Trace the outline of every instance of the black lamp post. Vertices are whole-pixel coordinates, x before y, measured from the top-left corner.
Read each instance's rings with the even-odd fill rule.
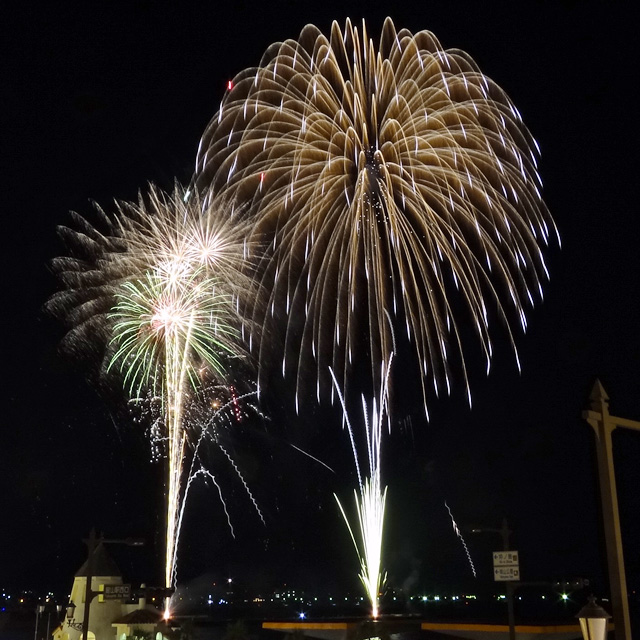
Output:
[[[581,630],[584,640],[605,640],[607,635],[607,621],[612,617],[609,613],[596,603],[594,596],[590,596],[587,604],[575,615],[579,620]]]

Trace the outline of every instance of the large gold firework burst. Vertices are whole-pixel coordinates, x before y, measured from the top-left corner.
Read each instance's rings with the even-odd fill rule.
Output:
[[[379,363],[388,359],[393,348],[394,328],[402,328],[414,345],[425,381],[450,385],[452,360],[460,364],[466,382],[461,323],[471,321],[489,365],[492,350],[489,327],[490,305],[505,322],[512,345],[505,300],[525,328],[525,308],[542,295],[541,278],[547,274],[541,249],[556,230],[541,197],[541,181],[536,168],[537,146],[510,99],[462,50],[444,50],[432,33],[397,30],[387,18],[378,45],[348,20],[343,31],[334,21],[329,38],[309,24],[297,39],[271,45],[258,68],[243,71],[233,80],[217,114],[204,132],[197,157],[195,185],[202,194],[223,194],[244,206],[253,223],[252,236],[269,248],[260,259],[262,297],[252,310],[266,335],[284,319],[287,327],[283,372],[292,364],[300,388],[306,361],[315,362],[318,396],[331,364],[343,387],[354,359],[368,352],[374,385],[379,385]],[[274,354],[264,338],[259,345],[260,361]]]

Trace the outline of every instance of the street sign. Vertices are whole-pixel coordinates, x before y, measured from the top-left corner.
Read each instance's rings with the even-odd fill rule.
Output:
[[[520,580],[519,563],[518,551],[495,551],[493,554],[494,578],[495,581],[516,581]]]
[[[519,565],[515,565],[513,566],[508,566],[494,567],[494,581],[519,581],[520,579]]]
[[[493,566],[496,567],[519,565],[518,551],[494,551],[493,554]]]
[[[110,600],[128,600],[131,595],[131,584],[123,584],[121,585],[101,585],[102,588],[99,595],[99,601]]]

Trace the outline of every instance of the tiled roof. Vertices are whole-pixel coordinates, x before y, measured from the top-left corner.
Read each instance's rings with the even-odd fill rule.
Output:
[[[157,624],[162,618],[162,613],[156,610],[148,609],[137,609],[118,619],[114,620],[112,624],[125,624],[129,625],[150,624]]]

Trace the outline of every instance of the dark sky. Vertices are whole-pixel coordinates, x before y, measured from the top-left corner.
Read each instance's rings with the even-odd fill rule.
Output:
[[[630,12],[607,2],[435,2],[291,2],[180,3],[114,2],[33,4],[3,15],[1,38],[0,175],[3,181],[3,406],[0,447],[0,586],[68,589],[83,556],[81,539],[93,525],[110,536],[143,536],[149,541],[144,551],[117,552],[135,579],[159,582],[161,569],[162,468],[151,463],[146,435],[116,399],[100,396],[87,381],[88,373],[62,357],[57,348],[63,329],[41,309],[57,285],[49,269],[50,259],[66,251],[56,235],[56,225],[69,222],[69,209],[90,215],[92,199],[109,209],[114,198],[131,200],[149,180],[169,188],[174,178],[188,180],[200,135],[218,107],[227,80],[246,67],[256,65],[270,43],[294,36],[310,21],[327,32],[333,19],[366,18],[371,33],[377,34],[387,13],[398,27],[433,30],[444,46],[464,49],[512,98],[541,147],[545,200],[560,229],[564,247],[549,251],[551,278],[544,301],[530,315],[530,332],[517,337],[524,372],[519,376],[505,335],[496,332],[496,359],[489,379],[475,369],[471,380],[474,404],[470,412],[460,385],[449,399],[431,401],[432,421],[422,420],[415,398],[407,397],[397,411],[384,462],[389,494],[386,564],[391,581],[400,586],[413,574],[419,585],[474,585],[461,545],[453,533],[445,501],[461,527],[477,524],[496,527],[505,515],[511,524],[524,578],[532,581],[585,574],[601,582],[603,571],[592,432],[580,415],[596,375],[612,397],[612,413],[640,420],[640,341],[637,298],[640,261],[638,249],[636,52]],[[266,517],[263,526],[232,470],[220,458],[217,471],[237,535],[231,538],[216,488],[197,486],[187,512],[178,578],[187,582],[204,573],[237,576],[262,584],[300,581],[317,587],[354,584],[357,562],[331,492],[348,500],[355,483],[348,442],[336,411],[312,408],[296,422],[285,387],[263,400],[270,421],[250,421],[224,437]],[[621,432],[614,435],[623,534],[630,585],[640,588],[640,466],[640,433]],[[490,582],[488,555],[500,539],[466,536],[483,584]],[[288,443],[298,443],[333,466],[334,474],[296,453]]]

